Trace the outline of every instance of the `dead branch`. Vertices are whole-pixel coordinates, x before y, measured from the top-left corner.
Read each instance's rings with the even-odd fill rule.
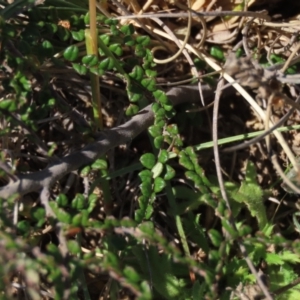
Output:
[[[99,136],[96,141],[87,145],[79,151],[70,154],[56,161],[43,170],[33,173],[19,175],[17,180],[8,184],[0,189],[0,198],[5,199],[13,195],[21,196],[34,191],[39,191],[43,188],[50,188],[55,182],[71,172],[91,163],[111,149],[120,145],[124,144],[133,139],[151,125],[155,119],[150,104],[126,123],[112,129],[103,131]],[[199,92],[197,86],[183,86],[172,88],[167,94],[171,102],[175,105],[186,102],[200,102]],[[206,85],[202,87],[204,97],[209,98],[213,98],[213,90]]]

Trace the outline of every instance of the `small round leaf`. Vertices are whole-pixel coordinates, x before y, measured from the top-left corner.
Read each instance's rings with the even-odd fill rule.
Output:
[[[152,92],[153,90],[154,92],[156,88],[156,84],[155,79],[151,78],[146,78],[141,81],[142,86],[143,86],[148,90]]]
[[[71,31],[72,37],[75,41],[83,41],[85,37],[85,34],[83,29],[82,29],[78,31]]]
[[[145,153],[147,154],[142,155],[140,159],[141,164],[148,169],[152,169],[154,166],[156,162],[156,156],[155,158],[154,154],[150,153]]]
[[[81,75],[85,75],[87,72],[87,68],[85,66],[78,63],[73,63],[72,65],[75,71]]]
[[[64,54],[63,54],[65,59],[70,61],[74,61],[78,58],[79,52],[79,48],[77,46],[71,45],[73,46],[69,46],[64,52]]]
[[[164,180],[171,180],[176,174],[175,170],[169,165],[166,165],[166,172],[164,176]]]
[[[150,197],[150,196],[152,192],[152,183],[150,182],[143,181],[140,185],[140,187],[139,185],[142,195],[146,197]]]
[[[87,55],[82,58],[82,63],[89,67],[93,67],[94,66],[98,63],[98,59],[96,55]]]
[[[154,138],[154,145],[156,149],[160,149],[162,146],[164,141],[164,137],[162,136],[158,136]]]
[[[68,199],[66,195],[64,194],[60,194],[56,197],[56,201],[58,205],[58,206],[63,207],[67,206],[68,204]]]
[[[123,50],[121,46],[119,45],[121,44],[112,44],[109,46],[109,50],[111,51],[118,56],[121,56],[123,54]]]
[[[153,178],[155,179],[156,177],[160,176],[163,170],[163,164],[161,162],[157,162],[153,168],[152,168]]]
[[[152,172],[149,170],[144,170],[138,173],[139,178],[140,176],[141,181],[144,181],[149,179],[149,177],[151,181],[152,177]]]
[[[162,135],[162,131],[161,127],[160,127],[156,125],[153,125],[149,127],[148,130],[149,134],[153,137],[156,138],[154,137],[160,136]]]
[[[144,71],[142,67],[140,66],[135,66],[132,71],[133,72],[129,73],[129,76],[133,78],[138,81],[139,81],[143,78],[144,74]]]
[[[81,210],[85,208],[87,203],[87,202],[84,196],[83,195],[78,193],[72,201],[72,208],[74,208],[78,210]]]
[[[166,149],[162,149],[159,154],[158,159],[158,161],[162,163],[166,163],[169,157],[168,155],[168,151]]]
[[[139,109],[139,107],[138,106],[134,104],[130,104],[126,110],[125,114],[127,115],[125,116],[132,116],[138,113]]]
[[[91,166],[92,169],[97,170],[106,170],[108,167],[107,161],[103,159],[97,159]]]
[[[165,188],[166,184],[164,179],[160,177],[158,177],[154,179],[154,192],[157,193],[161,192],[164,188]]]
[[[224,52],[223,51],[220,47],[214,46],[212,46],[210,50],[210,55],[217,59],[222,61],[225,60]]]
[[[100,69],[105,70],[109,70],[113,69],[114,65],[114,60],[110,57],[108,57],[106,58],[100,62],[99,67]]]

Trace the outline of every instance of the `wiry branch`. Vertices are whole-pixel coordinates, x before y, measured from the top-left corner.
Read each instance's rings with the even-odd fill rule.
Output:
[[[75,152],[56,161],[46,168],[44,170],[33,173],[20,175],[17,180],[8,184],[0,189],[0,198],[5,199],[13,195],[23,195],[35,191],[39,191],[45,187],[50,188],[52,184],[63,177],[67,174],[84,166],[90,164],[109,150],[122,144],[124,144],[133,139],[151,125],[154,120],[154,115],[151,109],[151,105],[148,106],[142,110],[123,125],[112,129],[103,131],[95,142],[89,144],[79,151]],[[198,87],[194,86],[173,87],[167,94],[169,99],[175,105],[186,102],[200,102]],[[203,93],[204,97],[213,97],[213,90],[208,86],[203,86]]]

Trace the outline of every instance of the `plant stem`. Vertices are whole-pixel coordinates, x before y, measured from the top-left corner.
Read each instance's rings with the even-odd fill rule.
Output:
[[[96,4],[95,0],[89,0],[90,29],[85,29],[85,36],[87,55],[93,55],[98,56],[98,40],[96,24]],[[94,121],[94,127],[95,131],[103,129],[103,120],[101,108],[101,99],[99,79],[97,75],[91,73],[90,76],[92,95],[92,102]]]

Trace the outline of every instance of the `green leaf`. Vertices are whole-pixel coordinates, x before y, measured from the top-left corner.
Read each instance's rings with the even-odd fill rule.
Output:
[[[149,219],[151,216],[153,212],[153,208],[151,204],[150,203],[150,197],[144,196],[142,196],[138,198],[139,206],[140,204],[140,209],[136,210],[135,213],[135,220],[139,223],[145,219]]]
[[[156,114],[159,110],[161,107],[161,105],[159,103],[155,102],[154,102],[151,107],[151,109],[155,115],[156,115]]]
[[[81,75],[86,75],[87,71],[87,68],[85,66],[78,63],[72,63],[72,67],[73,67],[75,71]]]
[[[143,97],[143,94],[139,92],[132,92],[128,91],[128,97],[131,102],[136,102],[140,101]]]
[[[6,110],[10,112],[12,112],[16,110],[17,108],[16,100],[12,99],[5,99],[0,101],[0,108],[4,110]]]
[[[64,194],[60,194],[55,198],[57,199],[55,199],[58,205],[58,206],[62,207],[66,207],[68,204],[68,199],[66,195]]]
[[[155,178],[161,175],[161,174],[163,170],[163,164],[161,162],[157,162],[153,168],[152,168],[153,178]]]
[[[161,119],[165,119],[166,112],[165,112],[164,108],[160,107],[155,113],[155,115],[156,119],[161,118]]]
[[[169,125],[168,125],[166,129],[168,133],[169,132],[171,135],[177,135],[179,131],[178,128],[179,127],[175,124],[171,124]]]
[[[92,169],[97,170],[107,170],[108,166],[107,161],[104,159],[97,159],[91,166]]]
[[[90,70],[91,73],[99,76],[105,75],[103,74],[106,72],[97,66],[93,67],[91,67]]]
[[[209,261],[213,264],[217,264],[221,259],[220,254],[217,250],[210,250],[209,253],[209,258],[208,256]]]
[[[146,220],[150,219],[152,215],[154,210],[152,205],[148,205],[145,211],[144,220]]]
[[[220,47],[216,46],[212,46],[210,50],[210,55],[217,59],[221,61],[224,61],[225,59],[224,53],[222,49]]]
[[[186,154],[192,158],[197,158],[197,156],[193,147],[190,146],[185,149]]]
[[[138,57],[144,57],[146,53],[146,52],[145,48],[141,45],[136,45],[135,48],[135,55]]]
[[[97,204],[98,200],[98,196],[95,194],[90,194],[88,198],[88,205],[87,212],[90,213],[91,213]]]
[[[199,300],[204,299],[206,286],[204,282],[203,281],[201,285],[199,282],[199,280],[196,280],[196,282],[194,282],[192,289],[192,299],[195,300]]]
[[[106,34],[102,34],[104,35],[100,35],[99,37],[106,46],[109,44],[110,40],[110,36]]]
[[[153,142],[156,149],[161,149],[162,146],[164,141],[164,137],[162,136],[158,136],[154,138],[154,142]]]
[[[135,33],[135,29],[133,25],[131,24],[127,24],[129,25],[123,25],[120,29],[121,32],[126,35],[130,36],[134,34]]]
[[[67,247],[70,252],[70,254],[77,255],[79,255],[81,253],[81,249],[77,241],[73,240],[69,240],[68,242],[67,240]]]
[[[132,71],[133,72],[129,73],[129,76],[133,78],[137,81],[139,81],[143,78],[144,74],[144,71],[142,67],[140,66],[135,66]]]
[[[17,227],[19,234],[26,235],[30,233],[30,225],[28,221],[26,220],[22,220],[24,221],[21,221],[17,223]]]
[[[136,43],[135,39],[130,35],[126,35],[128,36],[125,36],[123,40],[124,44],[131,47],[135,45]]]
[[[52,23],[46,23],[44,28],[47,32],[47,33],[51,34],[55,34],[57,32],[58,28],[58,26],[56,24]]]
[[[280,56],[273,53],[271,55],[270,53],[270,57],[271,61],[275,64],[278,63],[283,63],[285,60]]]
[[[85,198],[82,194],[77,193],[75,196],[75,197],[72,201],[72,205],[71,203],[72,208],[79,210],[81,210],[85,208],[86,208],[87,204],[87,202]]]
[[[164,180],[170,180],[174,178],[176,174],[175,170],[169,165],[166,165],[166,172],[164,176]]]
[[[62,209],[58,209],[56,212],[56,216],[58,220],[59,221],[66,224],[70,224],[72,219],[71,215]]]
[[[123,50],[121,46],[119,45],[121,44],[114,43],[116,44],[112,44],[109,46],[109,50],[116,54],[117,56],[121,56],[123,54]]]
[[[114,68],[114,62],[113,58],[109,57],[106,58],[100,62],[99,67],[101,69],[107,71],[105,70],[110,70]]]
[[[148,130],[149,134],[153,137],[155,138],[155,137],[163,135],[162,134],[162,129],[161,127],[156,125],[153,125],[149,127]]]
[[[59,257],[60,258],[61,256],[60,251],[57,246],[58,245],[56,245],[53,243],[49,243],[47,246],[47,251],[55,257]]]
[[[73,215],[72,221],[72,225],[73,225],[77,227],[77,226],[81,226],[82,224],[82,215],[83,214],[80,213],[76,214],[74,217]]]
[[[212,243],[215,247],[220,247],[220,245],[223,239],[222,235],[216,230],[214,229],[210,229],[208,232],[208,234]]]
[[[71,31],[72,37],[75,41],[83,41],[85,38],[85,31],[82,29],[78,31]]]
[[[123,273],[125,277],[132,282],[136,283],[140,281],[140,277],[139,273],[136,272],[133,268],[129,266],[125,266],[124,270],[123,268]]]
[[[84,23],[87,25],[89,25],[90,21],[90,17],[89,13],[86,13],[84,17]]]
[[[167,150],[166,149],[162,149],[159,154],[158,159],[158,161],[162,163],[166,163],[169,158],[169,155]]]
[[[87,55],[82,58],[82,63],[86,65],[88,67],[92,67],[98,64],[99,61],[97,56],[92,54],[93,55]]]
[[[64,41],[65,42],[69,39],[71,34],[70,35],[70,31],[65,28],[61,26],[58,26],[57,34],[60,40]]]
[[[19,81],[22,85],[24,89],[24,90],[29,91],[31,90],[31,82],[24,76],[20,74],[21,75],[19,79]]]
[[[144,86],[147,90],[151,91],[151,92],[156,90],[156,84],[155,79],[151,78],[146,78],[141,81],[142,86]]]
[[[182,150],[179,154],[179,163],[187,169],[190,170],[194,170],[194,165],[189,157],[190,156],[187,156]],[[190,178],[193,180],[195,179]]]
[[[270,265],[283,265],[285,263],[280,254],[274,253],[266,253],[266,257],[265,259],[267,264]]]
[[[246,204],[252,216],[257,218],[258,223],[261,230],[265,227],[268,221],[267,220],[266,209],[263,202],[263,191],[256,181],[256,172],[254,164],[250,160],[247,164],[245,181],[244,179],[239,190],[236,196],[239,196],[234,198],[237,201],[241,201]]]
[[[149,197],[142,195],[144,196],[140,196],[138,199],[138,202],[141,208],[146,208],[148,206],[149,202]]]
[[[144,170],[140,172],[139,172],[138,176],[140,177],[141,181],[142,181],[150,179],[151,182],[152,178],[152,174],[153,175],[151,171],[149,170]]]
[[[161,128],[161,131],[165,125],[165,119],[163,118],[156,118],[154,124],[156,126],[160,128]]]
[[[42,46],[44,54],[50,56],[53,54],[54,48],[50,41],[45,40],[44,42],[43,40]]]
[[[204,60],[197,58],[194,59],[194,64],[198,71],[200,71],[204,69],[205,69],[206,65],[206,62]]]
[[[157,193],[161,192],[164,188],[165,188],[166,184],[164,179],[160,177],[156,177],[154,180],[154,192]]]
[[[100,16],[99,13],[96,17],[96,21],[100,23],[106,23],[104,22],[108,19],[107,18],[106,16],[101,14]]]
[[[53,108],[53,105],[54,107],[56,103],[56,99],[55,98],[52,98],[48,99],[47,105],[52,108]]]
[[[145,73],[147,77],[156,78],[157,74],[157,71],[149,69],[147,69],[146,68]]]
[[[117,24],[114,24],[110,26],[110,29],[111,35],[116,37],[119,36],[119,31],[117,26],[115,25]]]
[[[141,230],[141,231],[149,236],[154,236],[155,234],[155,229],[154,224],[153,222],[147,221],[148,222],[144,222],[137,227]]]
[[[86,227],[89,225],[89,211],[86,209],[81,211],[82,217],[81,226]]]
[[[222,225],[222,226],[224,229],[225,230],[230,234],[232,239],[237,239],[238,237],[238,233],[233,227],[232,229],[232,225],[231,225],[228,220],[223,218],[221,221]]]
[[[70,61],[74,61],[78,58],[79,52],[79,48],[77,46],[71,45],[73,46],[70,46],[65,50],[63,55],[65,59]]]
[[[150,174],[151,172],[151,176],[148,177],[148,176],[139,177],[141,178],[141,182],[147,184],[145,183],[150,184],[151,184],[152,187],[152,183],[153,177],[152,179],[153,175],[151,171]]]
[[[166,93],[160,90],[157,90],[153,92],[153,95],[157,101],[158,101],[162,104],[170,104],[170,101],[169,101],[167,96]]]
[[[30,215],[32,219],[36,222],[37,222],[37,226],[40,227],[46,222],[46,213],[44,208],[38,207],[33,207],[30,212]]]
[[[130,84],[127,89],[128,96],[130,101],[133,102],[138,102],[136,101],[142,102],[143,98],[145,99],[144,95],[145,91],[142,87],[136,84]]]
[[[293,264],[299,263],[300,261],[300,259],[299,254],[294,253],[288,250],[286,250],[281,253],[282,257],[282,259]]]
[[[148,196],[149,198],[152,192],[152,183],[147,181],[143,181],[140,185],[140,187],[139,185],[142,195],[148,198]]]
[[[83,177],[87,177],[89,174],[91,170],[91,166],[85,166],[80,172],[80,176]]]
[[[128,116],[132,116],[138,113],[139,112],[139,108],[138,106],[134,104],[130,104],[127,108],[125,113],[127,117]]]
[[[156,156],[155,158],[154,154],[150,153],[147,153],[145,154],[140,157],[140,161],[142,165],[148,169],[152,169],[156,163]]]
[[[139,36],[141,35],[137,36],[136,41],[138,44],[145,47],[145,46],[149,45],[149,44],[151,40],[149,36],[148,35],[146,36]]]

